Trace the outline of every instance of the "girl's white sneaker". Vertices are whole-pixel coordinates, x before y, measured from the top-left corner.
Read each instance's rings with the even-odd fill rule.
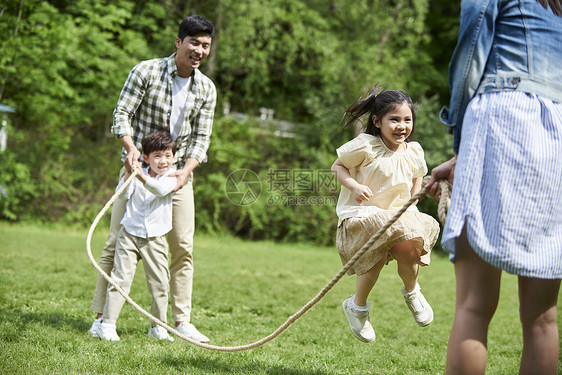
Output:
[[[367,343],[375,341],[376,336],[375,332],[369,320],[369,314],[370,304],[367,304],[364,309],[353,307],[353,301],[354,295],[342,302],[342,307],[349,324],[351,330],[355,337],[362,341]]]
[[[404,297],[405,301],[413,315],[414,318],[418,324],[423,327],[429,325],[433,320],[434,315],[432,309],[421,292],[419,284],[416,284],[415,289],[411,292],[407,292],[403,287],[401,291]]]

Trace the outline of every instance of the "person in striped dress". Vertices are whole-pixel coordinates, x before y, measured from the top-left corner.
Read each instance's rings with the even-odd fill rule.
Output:
[[[519,298],[523,340],[520,374],[556,374],[559,353],[559,334],[557,324],[557,303],[562,275],[562,189],[562,102],[562,4],[560,0],[462,0],[459,36],[449,67],[450,105],[441,111],[441,121],[453,128],[455,157],[433,169],[428,187],[431,195],[439,196],[438,179],[447,179],[453,183],[451,203],[441,241],[454,263],[457,286],[455,315],[448,346],[446,374],[483,374],[486,368],[488,328],[498,304],[502,271],[518,275]]]

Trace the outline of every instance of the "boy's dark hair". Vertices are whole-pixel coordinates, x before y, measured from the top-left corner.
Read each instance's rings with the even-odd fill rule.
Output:
[[[178,38],[182,41],[187,36],[194,36],[196,33],[201,32],[207,33],[212,38],[214,34],[214,25],[207,19],[201,16],[194,15],[186,18],[182,21],[179,27],[178,34]]]
[[[157,151],[164,151],[171,148],[174,155],[177,148],[175,141],[167,130],[160,130],[149,134],[144,137],[141,144],[142,146],[143,153],[148,156],[151,153]]]
[[[381,132],[380,128],[376,127],[372,118],[376,115],[377,121],[381,120],[385,114],[394,109],[395,106],[405,103],[409,106],[412,113],[412,131],[410,135],[406,140],[407,142],[411,141],[415,126],[416,116],[415,108],[412,100],[408,94],[400,90],[383,90],[379,92],[382,86],[378,84],[373,87],[365,98],[361,98],[358,102],[350,106],[345,113],[349,118],[343,127],[345,128],[350,124],[361,118],[364,114],[369,113],[365,132],[372,135],[379,136]]]

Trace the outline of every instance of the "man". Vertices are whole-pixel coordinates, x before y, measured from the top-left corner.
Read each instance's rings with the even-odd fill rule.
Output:
[[[173,198],[172,229],[168,236],[171,257],[170,272],[170,292],[173,316],[177,331],[199,342],[209,342],[208,338],[202,334],[190,323],[193,265],[194,206],[192,180],[192,172],[198,165],[206,160],[206,152],[209,146],[216,101],[216,90],[213,82],[198,70],[201,63],[209,54],[215,27],[209,20],[199,16],[189,16],[181,22],[175,44],[177,51],[169,57],[142,61],[131,70],[122,90],[114,114],[114,121],[111,130],[119,139],[123,147],[122,158],[126,170],[130,171],[141,155],[140,142],[145,135],[160,129],[169,129],[178,147],[175,160],[177,171],[173,174],[178,181]],[[125,200],[121,197],[114,202],[111,218],[110,232],[99,265],[109,274],[112,270],[116,239],[125,209]],[[107,290],[107,281],[99,274],[91,309],[98,313],[90,332],[95,337],[96,325],[100,323]]]

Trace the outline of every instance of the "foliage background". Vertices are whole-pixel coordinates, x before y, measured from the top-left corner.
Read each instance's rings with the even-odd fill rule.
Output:
[[[109,132],[114,107],[129,70],[141,60],[170,55],[179,22],[187,15],[200,14],[210,19],[217,27],[211,54],[202,69],[217,85],[219,97],[208,162],[196,169],[195,192],[198,231],[234,233],[242,237],[283,241],[310,241],[325,245],[332,244],[336,223],[334,203],[310,204],[312,197],[337,198],[337,192],[332,189],[309,191],[278,191],[269,184],[271,171],[328,170],[335,158],[335,149],[353,136],[353,129],[341,129],[343,110],[376,83],[408,92],[419,105],[415,136],[421,142],[430,168],[451,157],[450,136],[438,119],[439,108],[448,102],[446,68],[456,40],[459,6],[442,0],[271,0],[266,3],[256,0],[157,1],[95,0],[1,0],[0,13],[0,102],[17,109],[8,128],[8,149],[0,154],[0,185],[4,189],[0,199],[0,219],[8,221],[45,221],[88,226],[107,199],[112,196],[121,164],[119,143]],[[263,191],[252,205],[238,205],[229,200],[225,190],[230,173],[246,168],[258,176]],[[291,198],[303,197],[308,204],[284,204],[270,199],[282,193]],[[292,138],[274,136],[279,124],[292,124]],[[274,108],[276,121],[259,121],[260,108]],[[435,202],[423,200],[420,209],[435,215]]]

